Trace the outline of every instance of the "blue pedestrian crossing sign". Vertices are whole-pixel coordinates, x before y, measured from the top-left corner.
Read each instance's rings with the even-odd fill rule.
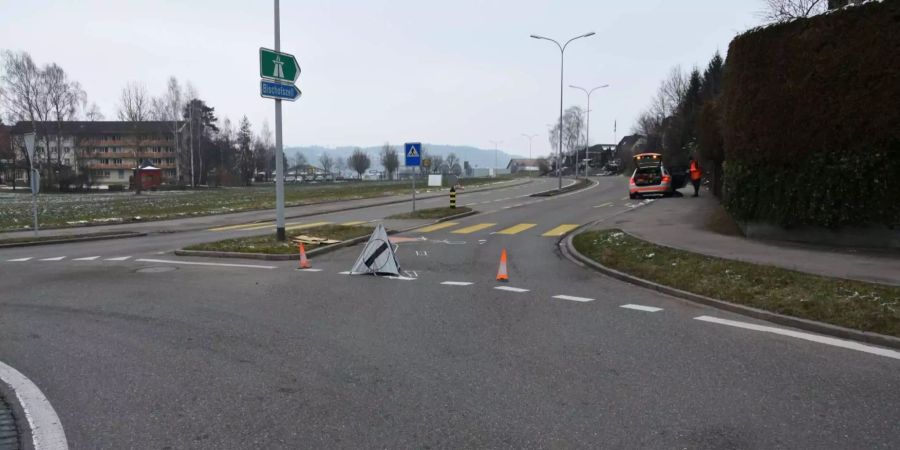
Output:
[[[421,143],[405,143],[404,147],[405,157],[405,166],[421,166]]]

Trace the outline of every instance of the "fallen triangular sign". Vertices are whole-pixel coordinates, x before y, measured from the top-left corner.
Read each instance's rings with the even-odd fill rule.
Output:
[[[400,276],[400,266],[388,237],[386,230],[382,224],[378,224],[359,257],[350,272],[351,275],[367,274],[380,275],[387,275]]]

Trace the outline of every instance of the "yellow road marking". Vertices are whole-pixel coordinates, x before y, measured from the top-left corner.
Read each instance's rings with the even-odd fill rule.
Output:
[[[452,233],[457,234],[469,234],[475,232],[497,225],[496,223],[482,223],[478,224],[452,231]]]
[[[208,231],[225,231],[237,229],[241,229],[245,227],[249,227],[258,226],[258,223],[247,223],[243,224],[233,225],[213,228],[208,229]],[[271,226],[275,224],[270,224],[266,226]]]
[[[350,222],[343,223],[340,225],[345,226],[353,226],[360,225],[368,222],[364,221],[352,221]]]
[[[458,225],[458,222],[442,222],[444,223],[439,223],[421,228],[415,231],[422,233],[430,232],[439,230],[451,227]]]
[[[534,227],[536,226],[536,224],[522,223],[497,232],[497,234],[512,235],[516,234]]]
[[[563,224],[546,232],[541,236],[560,236],[578,227],[580,225],[572,224]]]
[[[301,229],[309,228],[318,226],[327,225],[331,224],[331,222],[318,222],[289,226],[284,229],[287,231]]]

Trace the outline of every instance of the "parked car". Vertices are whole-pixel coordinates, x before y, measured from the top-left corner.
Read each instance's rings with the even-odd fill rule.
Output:
[[[629,181],[629,198],[634,199],[641,198],[648,195],[659,196],[668,196],[672,195],[675,189],[672,181],[672,176],[664,166],[662,162],[662,155],[657,153],[643,153],[634,156],[635,170]]]

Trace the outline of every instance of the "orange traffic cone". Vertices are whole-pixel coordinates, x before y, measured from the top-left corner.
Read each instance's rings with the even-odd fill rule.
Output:
[[[497,275],[497,281],[509,281],[508,273],[507,268],[507,255],[505,247],[502,251],[501,256],[500,263]]]
[[[299,248],[300,252],[300,256],[299,269],[307,269],[311,268],[311,266],[309,260],[308,260],[306,255],[305,250],[303,243],[300,243]]]

